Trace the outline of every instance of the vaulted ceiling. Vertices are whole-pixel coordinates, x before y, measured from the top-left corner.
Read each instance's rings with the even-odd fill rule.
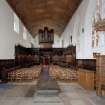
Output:
[[[52,28],[54,29],[56,34],[61,35],[61,34],[64,30],[67,24],[74,13],[82,0],[7,0],[8,2],[20,18],[25,25],[29,31],[33,36],[34,37],[37,33],[40,28],[43,29],[43,27],[48,26],[46,27]]]

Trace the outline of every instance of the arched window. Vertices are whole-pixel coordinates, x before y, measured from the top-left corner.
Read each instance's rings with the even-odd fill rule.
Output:
[[[19,35],[19,19],[15,13],[14,14],[14,31],[18,33]]]
[[[23,39],[26,40],[27,40],[27,32],[25,27],[24,26],[23,33]]]
[[[101,8],[101,16],[102,20],[105,19],[105,0],[100,0],[101,4],[100,2]]]

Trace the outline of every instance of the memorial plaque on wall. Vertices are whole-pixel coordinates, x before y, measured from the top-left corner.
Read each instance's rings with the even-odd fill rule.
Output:
[[[53,45],[54,39],[54,30],[53,29],[49,30],[48,29],[47,27],[44,27],[44,30],[40,29],[39,30],[38,35],[39,33],[39,43],[52,43]]]

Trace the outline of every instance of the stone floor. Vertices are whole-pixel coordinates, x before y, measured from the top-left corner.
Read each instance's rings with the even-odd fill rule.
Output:
[[[14,83],[12,84],[13,86],[9,88],[5,88],[5,89],[0,88],[0,105],[105,105],[105,98],[99,97],[98,97],[94,91],[88,91],[82,88],[79,84],[75,83],[70,83],[58,82],[59,85],[61,89],[61,94],[60,92],[59,96],[50,97],[38,96],[35,94],[34,95],[35,91],[36,85],[37,82],[35,80],[34,82],[28,83]]]

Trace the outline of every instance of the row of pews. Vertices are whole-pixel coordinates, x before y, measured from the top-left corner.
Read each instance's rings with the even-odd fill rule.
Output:
[[[16,68],[9,70],[5,72],[3,70],[3,79],[6,80],[13,82],[25,81],[34,80],[39,77],[39,74],[40,76],[42,66],[40,65],[36,65],[34,66],[33,66],[29,68]],[[77,71],[75,70],[73,70],[69,68],[64,68],[57,65],[50,65],[49,70],[49,75],[52,79],[57,80],[69,80],[70,82],[74,81],[78,81],[77,80],[78,75],[77,77]]]
[[[52,65],[51,67],[50,65],[49,74],[52,79],[63,80],[69,80],[70,82],[75,81],[77,81],[77,71],[75,70],[73,70],[69,68],[64,68],[57,65]]]
[[[12,82],[17,82],[30,81],[34,80],[38,78],[41,72],[41,66],[39,65],[40,66],[36,65],[38,66],[34,66],[30,68],[24,68],[13,71],[9,72],[8,75],[8,80]]]
[[[13,59],[8,59],[0,60],[0,80],[3,82],[7,82],[8,80],[8,73],[14,72],[18,70],[18,69],[27,68],[31,68],[29,67],[36,65],[34,64],[39,64],[39,60],[37,54],[32,50],[34,49],[31,49],[25,48],[19,45],[15,47],[15,58]]]
[[[8,75],[9,73],[17,71],[19,69],[27,68],[25,69],[27,69],[35,65],[35,63],[32,56],[27,58],[26,57],[22,58],[24,56],[20,57],[20,61],[15,59],[16,60],[0,60],[0,80],[3,82],[7,82],[8,80]]]

